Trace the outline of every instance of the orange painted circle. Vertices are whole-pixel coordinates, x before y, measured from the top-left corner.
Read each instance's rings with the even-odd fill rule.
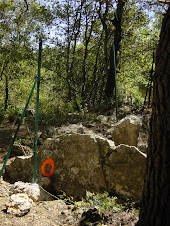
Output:
[[[49,177],[53,174],[54,166],[54,162],[50,157],[49,159],[45,159],[47,160],[43,163],[42,168],[42,174],[47,177]]]

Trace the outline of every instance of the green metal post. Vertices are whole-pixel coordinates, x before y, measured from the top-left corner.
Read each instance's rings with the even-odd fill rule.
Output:
[[[24,109],[23,112],[23,113],[19,122],[18,125],[17,130],[16,128],[15,134],[13,138],[9,149],[7,154],[2,168],[0,174],[0,180],[1,178],[2,177],[5,166],[8,159],[12,150],[14,142],[15,142],[19,129],[21,125],[27,109],[28,105],[33,93],[35,87],[37,82],[37,78],[36,78],[33,86],[29,97],[26,104]]]
[[[34,178],[34,184],[36,181],[36,176],[37,160],[37,147],[38,131],[38,124],[39,108],[39,95],[40,79],[41,64],[41,60],[42,44],[42,40],[40,37],[39,42],[39,51],[38,66],[38,70],[37,85],[37,89],[36,106],[36,110],[35,127],[35,133],[34,150],[34,176],[33,174]]]
[[[117,84],[116,79],[116,62],[115,49],[115,45],[113,44],[114,59],[114,66],[115,72],[114,70],[115,76],[114,75],[115,79],[115,98],[116,112],[116,122],[118,122],[118,106],[117,91],[117,86],[116,82]]]

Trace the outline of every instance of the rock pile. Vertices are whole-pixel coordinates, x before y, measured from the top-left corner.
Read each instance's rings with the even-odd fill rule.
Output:
[[[76,199],[80,199],[85,196],[86,191],[97,192],[101,193],[102,192],[107,191],[112,194],[119,195],[125,198],[130,198],[138,201],[141,200],[146,161],[146,154],[142,153],[137,147],[139,134],[142,127],[142,122],[141,118],[133,115],[123,119],[107,132],[107,135],[111,134],[112,140],[97,135],[83,127],[81,124],[77,125],[70,125],[64,128],[55,129],[55,133],[49,138],[47,132],[46,136],[42,134],[41,141],[42,145],[38,147],[37,162],[37,183],[39,184],[48,191],[54,194],[58,194],[62,191],[66,192],[67,195],[72,196]],[[19,156],[10,160],[5,169],[4,179],[11,183],[18,181],[31,182],[33,174],[33,156]],[[48,159],[52,159],[53,163],[44,164]],[[42,141],[44,137],[46,141]]]
[[[22,216],[29,212],[33,204],[33,200],[34,202],[38,200],[40,195],[40,190],[38,184],[36,184],[24,183],[19,181],[19,182],[14,183],[13,187],[12,185],[10,191],[11,194],[9,202],[6,205],[6,209],[8,214],[10,214],[18,216]]]

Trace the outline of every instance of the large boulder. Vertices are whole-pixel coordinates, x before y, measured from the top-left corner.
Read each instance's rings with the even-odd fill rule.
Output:
[[[140,117],[133,115],[129,115],[131,116],[128,116],[119,121],[114,127],[113,131],[112,132],[112,139],[115,143],[115,145],[125,144],[131,146],[137,146],[139,132],[142,126],[142,121]]]
[[[20,156],[14,157],[10,159],[9,159],[6,165],[5,170],[3,177],[4,180],[8,182],[13,184],[14,183],[18,181],[29,182],[31,183],[32,182],[33,174],[33,164],[34,162],[33,155],[29,155],[31,156]]]
[[[125,198],[131,198],[135,200],[140,200],[142,196],[143,179],[144,177],[146,161],[146,155],[142,154],[136,147],[122,144],[118,146],[117,146],[114,151],[109,154],[105,159],[103,168],[105,173],[105,179],[108,187],[108,191],[113,194],[117,194]]]
[[[86,191],[103,193],[105,191],[111,192],[124,197],[125,198],[132,198],[135,200],[140,200],[142,189],[146,158],[134,147],[130,147],[126,145],[122,145],[115,147],[114,142],[96,135],[78,134],[69,134],[54,138],[47,139],[39,149],[37,156],[37,183],[48,191],[54,194],[58,194],[62,191],[66,192],[67,195],[72,196],[76,199],[80,199],[85,196]],[[33,157],[17,157],[7,165],[5,170],[4,179],[5,179],[13,183],[18,180],[31,182],[33,175]]]
[[[51,179],[52,184],[48,185],[58,194],[61,190],[64,191],[69,195],[72,196],[76,199],[81,199],[86,194],[86,190],[93,192],[103,192],[106,190],[104,178],[101,165],[101,161],[99,149],[99,144],[96,139],[91,136],[83,134],[70,134],[72,135],[63,136],[58,142],[51,140],[47,140],[44,144],[38,156],[38,173],[42,174],[41,170],[42,166],[46,159],[52,158],[55,164],[54,171],[50,179]],[[105,145],[110,150],[109,145],[105,139]],[[55,146],[53,145],[55,142]]]

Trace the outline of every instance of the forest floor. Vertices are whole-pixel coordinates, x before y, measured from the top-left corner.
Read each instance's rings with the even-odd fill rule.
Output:
[[[34,202],[33,206],[30,211],[25,216],[19,217],[12,215],[6,213],[6,205],[9,201],[9,192],[11,184],[5,182],[2,177],[0,184],[0,225],[36,225],[36,226],[40,225],[44,226],[49,225],[76,225],[112,225],[119,226],[121,225],[134,226],[138,220],[138,212],[134,209],[123,208],[120,210],[115,211],[115,209],[109,209],[109,211],[104,211],[102,223],[98,224],[80,224],[82,217],[82,213],[87,211],[90,208],[85,207],[82,205],[77,206],[73,204],[69,205],[60,200],[46,201],[40,201]],[[6,155],[9,148],[11,138],[14,134],[17,126],[14,122],[6,122],[0,125],[0,169],[2,168],[4,161]],[[23,124],[19,132],[18,137],[22,138],[28,136],[28,131]]]

